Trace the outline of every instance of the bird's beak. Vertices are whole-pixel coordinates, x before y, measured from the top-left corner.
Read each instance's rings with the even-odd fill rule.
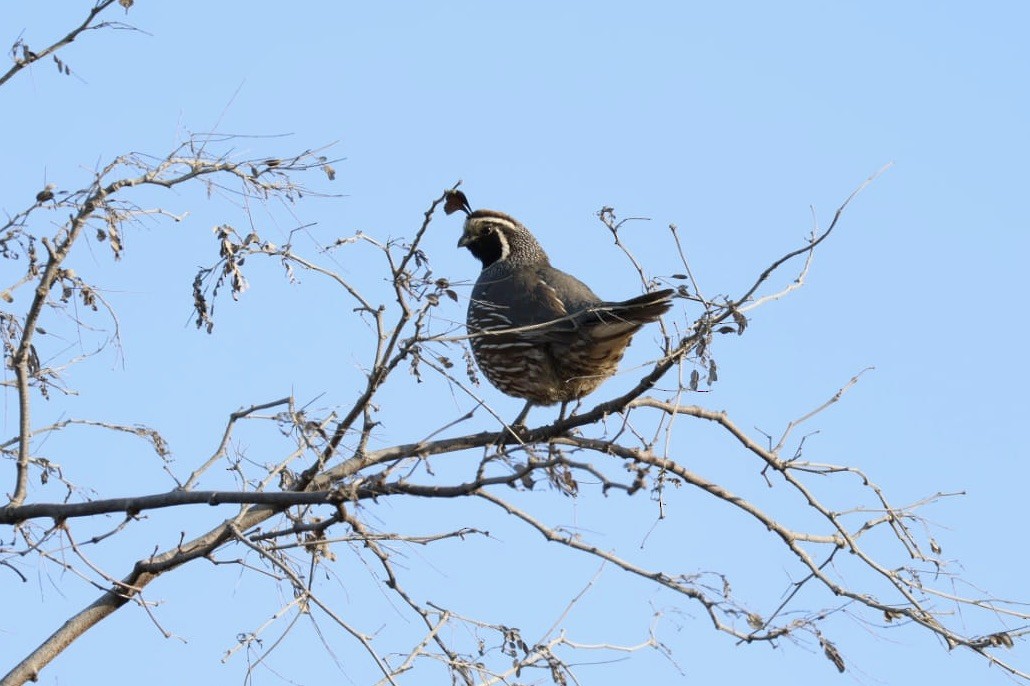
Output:
[[[464,233],[459,239],[457,246],[459,248],[466,247],[470,241],[470,237],[468,233]]]

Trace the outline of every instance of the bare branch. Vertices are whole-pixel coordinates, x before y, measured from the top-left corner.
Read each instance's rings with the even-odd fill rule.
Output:
[[[87,31],[110,27],[117,28],[131,28],[126,25],[114,22],[101,22],[97,21],[98,16],[105,10],[117,1],[115,0],[97,0],[96,4],[91,9],[82,23],[73,29],[65,36],[41,51],[37,52],[32,50],[20,40],[13,45],[10,52],[13,58],[14,64],[7,72],[0,76],[0,86],[2,86],[16,74],[32,64],[53,54],[71,43],[82,34]],[[72,73],[65,65],[63,72]],[[58,60],[59,67],[64,65]]]
[[[87,226],[102,231],[116,260],[124,253],[122,226],[137,217],[174,214],[131,204],[131,188],[196,183],[239,204],[268,199],[292,200],[302,194],[290,173],[324,168],[328,161],[314,150],[288,157],[241,161],[206,153],[213,137],[195,137],[166,157],[122,156],[96,173],[91,185],[74,193],[59,192],[9,219],[5,250],[27,256],[43,245],[24,275],[12,280],[7,295],[37,289],[20,316],[6,314],[0,324],[15,378],[9,385],[24,403],[18,434],[0,446],[16,473],[14,495],[0,514],[0,524],[14,525],[12,543],[0,543],[0,564],[25,579],[20,560],[31,553],[94,585],[102,594],[45,640],[0,682],[2,686],[33,680],[68,644],[128,602],[141,604],[149,582],[198,558],[262,575],[280,585],[288,600],[274,604],[270,619],[242,636],[225,657],[245,651],[250,670],[266,662],[307,615],[322,642],[323,615],[357,642],[380,684],[391,684],[427,662],[444,666],[454,683],[511,683],[531,668],[544,670],[556,684],[576,683],[571,650],[631,651],[651,648],[669,654],[652,627],[645,640],[626,645],[569,639],[573,609],[595,600],[595,579],[588,580],[534,642],[508,622],[469,616],[420,599],[404,582],[415,546],[474,544],[491,536],[476,526],[389,529],[377,508],[391,499],[464,499],[493,506],[522,530],[597,561],[600,568],[646,581],[703,610],[713,628],[745,643],[803,641],[844,670],[844,644],[826,628],[825,619],[843,613],[868,621],[902,621],[954,647],[964,646],[1016,676],[1023,673],[997,656],[1026,632],[997,622],[1030,623],[1026,607],[962,586],[941,556],[922,508],[952,494],[940,492],[897,506],[865,471],[812,457],[814,441],[795,430],[839,402],[861,373],[816,408],[797,414],[776,439],[746,432],[727,414],[692,403],[701,373],[716,382],[713,352],[721,333],[744,332],[744,312],[788,294],[802,284],[815,248],[826,239],[863,183],[838,209],[828,229],[771,263],[737,299],[704,299],[673,226],[670,230],[684,268],[681,296],[704,310],[692,321],[668,317],[655,355],[620,396],[600,394],[569,416],[528,429],[508,427],[476,386],[473,369],[464,381],[451,360],[467,352],[467,335],[455,335],[456,316],[443,306],[460,301],[451,280],[433,272],[421,245],[443,196],[431,202],[409,239],[381,239],[359,232],[302,255],[309,225],[299,220],[283,246],[225,223],[214,228],[219,255],[198,272],[192,285],[197,325],[211,331],[220,288],[239,298],[246,288],[251,260],[271,258],[294,285],[300,272],[313,274],[336,290],[364,335],[361,376],[340,407],[316,411],[287,397],[230,412],[212,453],[198,457],[181,486],[167,492],[113,498],[69,486],[66,502],[26,502],[28,474],[61,469],[31,448],[56,431],[79,422],[142,436],[162,455],[162,435],[147,425],[67,418],[33,430],[28,419],[33,391],[44,392],[43,369],[61,369],[61,360],[39,362],[40,326],[64,288],[82,295],[90,288],[65,265],[69,247]],[[789,584],[768,606],[746,606],[731,594],[731,574],[661,568],[641,549],[617,550],[591,531],[548,524],[525,493],[542,489],[563,498],[613,497],[621,507],[655,508],[656,527],[672,514],[677,491],[741,516],[761,536],[770,535],[786,561]],[[89,547],[144,523],[146,510],[194,505],[239,506],[230,516],[138,560],[121,579],[99,567]],[[352,550],[395,610],[415,627],[399,650],[385,649],[386,639],[360,629],[363,620],[340,614],[316,589],[341,550]],[[456,420],[434,419],[421,440],[395,441],[380,395],[388,383],[407,393],[427,380],[452,391]],[[742,467],[743,477],[715,481],[700,461],[683,459],[673,435],[687,425],[710,425]],[[776,271],[801,254],[806,260],[793,282],[775,294],[757,296]],[[368,277],[323,262],[360,251],[378,261],[378,272]],[[32,237],[27,224],[52,207],[71,216],[45,237]],[[194,490],[216,465],[229,468],[237,490]],[[957,608],[991,617],[993,629],[975,634],[948,614]],[[93,538],[72,531],[85,518],[120,513]],[[278,438],[262,438],[260,459],[246,454],[248,431],[272,425]],[[622,245],[613,209],[604,208],[602,219],[647,284],[646,268]],[[467,430],[476,417],[493,430]],[[801,505],[783,513],[780,499]]]
[[[741,296],[735,300],[738,306],[745,304],[771,275],[785,263],[802,254],[810,253],[828,237],[836,227],[844,212],[854,198],[890,168],[893,163],[888,163],[871,175],[853,191],[837,209],[827,229],[817,236],[810,240],[808,245],[788,253],[778,259],[763,271],[747,291]]]

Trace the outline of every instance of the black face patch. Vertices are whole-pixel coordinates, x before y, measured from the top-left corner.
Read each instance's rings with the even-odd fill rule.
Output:
[[[507,243],[501,232],[497,227],[488,224],[475,226],[470,238],[465,245],[473,255],[479,260],[485,268],[504,258],[508,248]]]

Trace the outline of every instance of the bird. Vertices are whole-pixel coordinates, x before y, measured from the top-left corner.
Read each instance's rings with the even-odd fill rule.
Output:
[[[486,209],[472,210],[464,193],[453,189],[447,193],[444,209],[449,214],[462,210],[466,216],[458,247],[465,248],[482,263],[482,270],[472,290],[467,314],[466,325],[474,358],[485,377],[499,390],[508,395],[528,401],[511,426],[521,426],[532,406],[561,403],[560,420],[564,418],[567,404],[591,393],[615,372],[633,335],[646,324],[657,320],[670,309],[674,289],[659,290],[622,301],[604,301],[577,278],[552,266],[546,253],[529,229],[507,213]]]

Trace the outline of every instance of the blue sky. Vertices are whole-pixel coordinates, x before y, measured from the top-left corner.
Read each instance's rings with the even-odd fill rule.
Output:
[[[861,369],[873,367],[841,402],[808,424],[810,458],[859,466],[901,504],[940,492],[966,492],[927,509],[936,537],[962,578],[997,596],[1030,600],[1024,573],[1028,561],[1017,521],[1029,470],[1024,439],[1030,382],[1023,335],[1030,108],[1026,5],[1014,2],[570,3],[329,3],[295,6],[230,3],[154,3],[143,0],[124,19],[144,32],[102,32],[84,36],[60,55],[75,77],[40,63],[0,89],[5,120],[3,210],[16,213],[49,181],[66,190],[87,183],[91,169],[128,150],[162,156],[192,131],[244,134],[235,144],[243,155],[275,154],[335,143],[337,179],[311,182],[334,198],[308,198],[286,211],[255,211],[261,236],[280,243],[301,223],[322,246],[360,230],[383,239],[413,235],[430,201],[460,178],[473,205],[509,211],[533,229],[556,263],[611,299],[636,294],[640,283],[593,215],[603,204],[653,221],[632,225],[632,248],[656,275],[680,271],[663,227],[676,223],[707,293],[739,294],[772,259],[802,243],[815,218],[823,227],[852,189],[888,162],[894,165],[854,201],[836,233],[820,248],[803,289],[754,312],[746,335],[717,341],[720,382],[695,402],[730,412],[740,426],[773,434],[829,397]],[[319,408],[347,405],[358,387],[362,348],[341,294],[309,274],[290,287],[275,266],[252,264],[251,289],[238,303],[221,302],[214,336],[189,326],[192,274],[217,255],[210,228],[225,221],[246,225],[238,210],[195,191],[154,196],[168,211],[191,213],[181,224],[154,221],[127,233],[125,260],[114,265],[102,246],[80,256],[76,271],[101,284],[119,313],[124,345],[68,373],[79,395],[39,405],[39,419],[68,415],[153,424],[169,439],[181,475],[212,453],[228,412],[292,393]],[[711,630],[699,609],[607,569],[569,620],[583,642],[636,641],[656,608],[665,612],[659,632],[689,681],[784,684],[842,681],[888,685],[930,681],[1004,683],[1002,673],[904,628],[875,629],[842,617],[830,633],[852,670],[840,678],[814,645],[741,646]],[[244,660],[218,661],[238,633],[259,625],[279,607],[272,584],[197,562],[153,585],[162,626],[186,640],[163,639],[142,611],[128,607],[76,643],[41,676],[44,685],[101,679],[117,657],[134,680],[159,684],[242,680]],[[597,571],[597,565],[545,544],[478,504],[389,502],[368,514],[382,526],[424,532],[471,524],[491,529],[492,541],[410,551],[413,568],[433,570],[408,580],[419,596],[518,618],[530,636],[547,628]],[[791,572],[771,537],[695,494],[677,493],[670,520],[655,526],[655,505],[644,498],[565,497],[543,491],[527,499],[548,521],[596,531],[602,541],[684,571],[725,570],[748,600],[774,608]],[[109,497],[170,488],[159,463],[131,440],[83,431],[45,446],[77,482]],[[0,655],[21,655],[94,597],[95,589],[49,565],[22,586],[0,570],[13,609],[0,618]],[[397,385],[385,397],[381,445],[419,438],[469,408],[439,383]],[[354,643],[331,631],[341,669],[306,629],[290,637],[275,666],[298,683],[368,682]],[[220,521],[228,511],[157,512],[115,546],[97,549],[98,562],[120,577],[139,556]],[[89,4],[8,6],[0,12],[0,39],[43,46],[77,22]],[[387,611],[355,562],[340,561],[330,595],[365,630],[405,631],[402,613]],[[677,450],[698,472],[734,479],[753,466],[704,427],[683,426]],[[461,222],[437,218],[424,244],[437,273],[469,283],[478,264],[455,245]],[[583,683],[676,682],[678,671],[647,652],[625,662],[581,668]],[[375,283],[374,254],[337,253],[335,267],[357,282]],[[514,415],[521,403],[481,387],[495,406]],[[6,397],[3,436],[16,433],[16,403]],[[256,429],[247,448],[256,461],[271,460]],[[630,373],[601,388],[599,397],[633,381]],[[32,497],[50,501],[62,493],[37,487]],[[462,321],[465,301],[442,314]],[[492,428],[483,414],[469,430]],[[280,682],[263,671],[254,683]],[[204,486],[229,487],[228,475]]]

